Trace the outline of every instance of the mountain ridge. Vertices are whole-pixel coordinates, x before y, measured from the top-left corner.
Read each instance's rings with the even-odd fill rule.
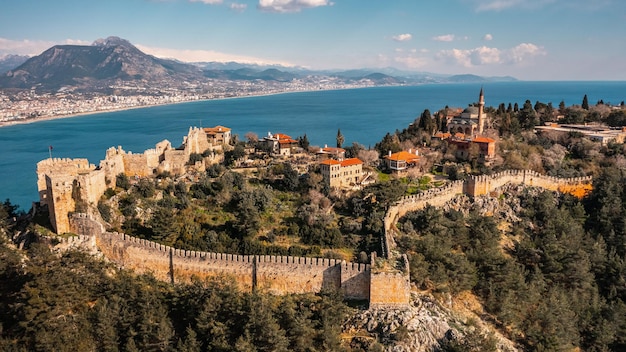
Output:
[[[393,68],[375,69],[331,70],[310,70],[299,66],[290,67],[275,65],[245,64],[234,62],[221,63],[217,62],[202,62],[188,63],[177,60],[159,58],[144,53],[128,41],[118,37],[111,36],[103,39],[98,39],[90,45],[55,45],[39,55],[28,58],[9,56],[0,60],[0,89],[34,89],[44,91],[57,91],[63,89],[99,92],[110,90],[112,86],[129,83],[152,87],[163,87],[182,86],[189,82],[205,82],[209,80],[235,81],[248,80],[258,80],[268,82],[288,82],[298,79],[318,80],[331,77],[345,84],[364,82],[376,85],[388,85],[459,82],[485,82],[497,80],[517,80],[511,77],[490,78],[467,74],[463,75],[447,75],[404,71]]]

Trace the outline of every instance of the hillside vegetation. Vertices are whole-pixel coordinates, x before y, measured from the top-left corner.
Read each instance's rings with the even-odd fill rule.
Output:
[[[116,189],[108,189],[96,210],[110,229],[180,248],[229,253],[322,256],[368,263],[371,251],[380,252],[385,210],[403,196],[476,174],[488,174],[507,169],[530,169],[557,177],[594,176],[593,191],[582,199],[529,187],[509,187],[484,197],[459,197],[443,208],[430,207],[408,214],[398,221],[397,250],[408,254],[414,293],[413,306],[403,311],[357,309],[335,292],[301,295],[272,296],[259,292],[239,292],[227,278],[189,284],[170,285],[114,267],[85,253],[74,251],[56,253],[38,239],[46,224],[42,216],[32,219],[21,213],[7,200],[0,208],[0,349],[11,351],[41,350],[180,351],[378,351],[386,350],[501,351],[505,337],[523,351],[626,351],[626,150],[623,144],[612,143],[603,146],[578,134],[540,136],[532,132],[533,125],[553,120],[558,110],[547,104],[528,104],[523,107],[488,109],[493,122],[488,132],[498,139],[498,157],[487,165],[474,158],[457,160],[453,148],[431,138],[433,131],[444,128],[438,114],[425,113],[406,129],[387,134],[376,147],[380,153],[418,147],[422,149],[420,164],[401,177],[380,172],[377,182],[358,191],[345,193],[327,189],[315,167],[302,174],[286,162],[275,162],[266,168],[238,170],[215,164],[206,171],[175,178],[167,174],[135,181],[119,174]],[[624,110],[612,110],[599,103],[593,107],[560,107],[558,112],[571,122],[604,122],[614,125],[626,121]],[[352,157],[365,148],[356,144],[345,149]]]

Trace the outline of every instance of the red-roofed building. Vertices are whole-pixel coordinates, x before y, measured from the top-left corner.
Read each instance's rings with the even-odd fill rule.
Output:
[[[410,148],[408,151],[402,151],[395,153],[391,153],[384,157],[386,167],[392,172],[397,173],[404,172],[407,168],[415,166],[419,161],[420,157],[418,156],[417,151],[413,152]]]
[[[365,176],[362,169],[363,162],[357,158],[351,158],[341,161],[330,159],[325,160],[320,163],[320,170],[325,183],[332,188],[358,188]]]
[[[447,132],[443,132],[439,131],[432,136],[432,140],[433,139],[441,140],[442,141],[447,139],[452,136],[451,135],[451,134]]]
[[[274,154],[282,155],[287,156],[291,155],[294,148],[298,147],[298,141],[294,139],[290,136],[285,134],[278,133],[274,134],[268,133],[268,136],[264,137],[262,141],[264,143],[267,150]]]
[[[215,145],[220,144],[229,144],[231,139],[231,129],[223,126],[218,126],[214,127],[208,127],[203,129],[207,136],[207,138],[211,143]]]
[[[486,162],[492,160],[496,155],[496,148],[495,146],[496,142],[494,139],[482,136],[477,136],[471,139],[465,138],[458,138],[452,137],[447,140],[448,143],[456,145],[457,149],[456,154],[457,158],[466,160],[475,157],[481,162]],[[471,147],[474,145],[478,146],[475,151],[476,155],[472,155]]]
[[[318,159],[322,160],[327,159],[333,159],[341,161],[345,158],[345,149],[336,147],[330,147],[326,146],[322,148],[321,148],[316,152]]]
[[[483,161],[487,161],[493,159],[496,155],[496,141],[491,138],[480,136],[475,136],[471,142],[479,145],[479,160]]]

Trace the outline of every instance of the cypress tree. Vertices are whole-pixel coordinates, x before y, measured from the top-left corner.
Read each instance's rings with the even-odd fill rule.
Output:
[[[585,110],[589,110],[589,106],[588,99],[587,95],[585,94],[583,98],[582,104],[582,108]]]

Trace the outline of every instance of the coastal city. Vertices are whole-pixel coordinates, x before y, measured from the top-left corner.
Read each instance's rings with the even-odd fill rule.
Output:
[[[83,92],[73,89],[61,89],[54,93],[38,91],[34,89],[14,91],[0,90],[0,126],[26,122],[32,120],[128,109],[203,100],[221,99],[274,94],[280,93],[357,88],[376,86],[381,85],[371,80],[365,79],[349,82],[336,77],[307,76],[286,82],[257,80],[251,81],[235,81],[213,80],[179,83],[175,82],[157,87],[137,82],[122,82],[106,87],[110,94],[98,92]]]

